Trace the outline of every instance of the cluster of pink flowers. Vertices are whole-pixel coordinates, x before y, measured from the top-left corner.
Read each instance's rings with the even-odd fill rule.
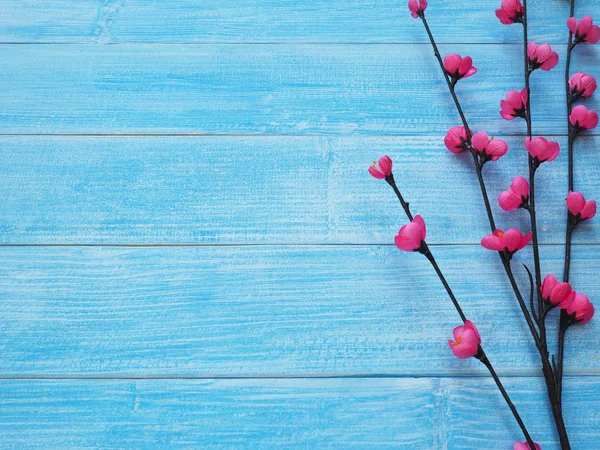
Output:
[[[512,211],[522,207],[528,206],[529,190],[529,184],[526,179],[521,176],[516,176],[511,183],[510,189],[503,192],[498,196],[498,201],[501,208],[506,211]]]
[[[576,292],[568,282],[559,282],[554,275],[548,274],[540,285],[539,248],[535,215],[534,175],[540,164],[554,161],[560,154],[560,144],[541,136],[533,137],[529,93],[529,76],[538,69],[549,71],[557,66],[559,57],[549,44],[539,44],[534,41],[525,42],[524,54],[525,89],[509,91],[500,102],[500,116],[507,121],[522,117],[527,123],[528,136],[523,143],[529,155],[529,181],[521,176],[514,177],[508,189],[498,196],[498,203],[503,210],[512,211],[523,208],[529,211],[533,233],[511,228],[507,230],[497,229],[481,239],[481,245],[486,249],[499,252],[511,281],[516,285],[509,263],[516,252],[523,249],[533,240],[534,258],[536,265],[536,281],[539,287],[539,310],[546,303],[546,309],[535,314],[536,307],[531,303],[532,315],[537,321],[553,308],[561,309],[561,328],[566,317],[569,323],[587,323],[594,316],[594,307],[587,296]],[[409,0],[408,6],[412,16],[423,21],[463,123],[449,129],[444,139],[446,149],[455,154],[467,151],[472,154],[485,200],[491,228],[496,227],[481,174],[482,166],[490,161],[496,161],[507,153],[509,147],[505,141],[491,137],[483,131],[474,133],[470,130],[455,91],[457,81],[476,75],[477,70],[471,57],[451,54],[441,58],[425,17],[427,0]],[[455,356],[462,359],[473,357],[485,361],[486,357],[481,346],[481,337],[475,325],[465,316],[436,265],[426,243],[426,227],[423,218],[418,215],[413,218],[393,179],[391,159],[385,157],[368,169],[373,177],[387,180],[395,190],[411,222],[403,226],[395,238],[395,245],[403,251],[424,253],[435,267],[464,323],[453,330],[453,338],[447,342]],[[599,120],[598,113],[582,105],[571,106],[573,101],[589,98],[597,89],[596,79],[591,75],[578,71],[568,79],[567,103],[569,111],[569,185],[572,186],[572,144],[578,133],[596,128]],[[571,231],[579,222],[589,220],[596,215],[596,201],[586,199],[581,192],[569,192],[566,201],[568,216],[567,233],[569,250]],[[568,50],[569,62],[572,48],[581,43],[595,44],[600,41],[600,29],[588,15],[578,20],[572,16],[566,21],[570,33]],[[503,25],[522,23],[527,37],[527,12],[520,0],[502,0],[495,14]],[[520,421],[527,442],[514,443],[514,450],[541,449],[540,445],[533,442]],[[539,336],[532,327],[532,334],[545,344],[545,329],[539,321]],[[515,293],[527,317],[527,309],[517,286]],[[565,280],[569,279],[568,260],[565,256]],[[555,389],[554,381],[546,379],[549,389]],[[567,436],[559,433],[562,443]],[[567,74],[571,65],[567,64]]]
[[[575,43],[584,42],[594,44],[600,40],[600,27],[593,24],[593,19],[589,16],[585,16],[579,21],[574,17],[570,17],[567,21],[568,28],[575,37]]]
[[[467,320],[464,324],[465,325],[454,328],[453,333],[454,340],[449,340],[448,344],[455,356],[461,359],[469,358],[474,356],[478,353],[481,342],[481,337],[475,325],[471,321]]]
[[[464,58],[457,54],[449,54],[444,59],[444,68],[446,72],[452,79],[454,83],[461,79],[469,77],[473,75],[477,72],[477,68],[473,66],[473,62],[471,57],[469,56],[464,57]]]
[[[586,201],[584,195],[579,192],[570,192],[567,197],[566,201],[568,209],[574,220],[578,221],[576,222],[589,220],[595,216],[597,207],[596,201],[592,200]]]
[[[554,275],[550,274],[544,278],[541,288],[542,298],[551,306],[566,310],[569,315],[572,315],[577,322],[584,323],[588,322],[594,316],[594,307],[587,296],[576,293],[568,282],[559,282]]]
[[[505,100],[501,100],[500,104],[501,108],[500,115],[506,120],[512,120],[517,117],[524,118],[526,113],[528,101],[528,94],[526,89],[524,89],[520,92],[511,89],[507,94]]]

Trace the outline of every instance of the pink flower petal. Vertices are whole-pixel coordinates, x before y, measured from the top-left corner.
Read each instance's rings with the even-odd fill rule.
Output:
[[[481,241],[481,245],[485,248],[489,250],[497,251],[501,251],[505,248],[503,248],[501,239],[498,237],[493,235],[489,235],[484,237]]]
[[[581,212],[581,218],[584,220],[589,220],[595,216],[597,208],[596,201],[592,200],[591,201],[587,201],[582,211]]]
[[[567,206],[570,212],[575,216],[580,213],[583,209],[585,205],[585,199],[582,193],[578,192],[569,192],[566,200]]]
[[[521,176],[516,176],[511,183],[511,189],[514,193],[527,198],[529,197],[529,184],[525,178]]]

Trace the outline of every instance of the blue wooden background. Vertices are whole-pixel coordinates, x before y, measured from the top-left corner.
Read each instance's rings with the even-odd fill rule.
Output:
[[[479,325],[487,349],[536,440],[547,450],[557,448],[536,355],[496,256],[477,245],[488,229],[469,158],[452,156],[443,146],[443,134],[458,120],[421,25],[410,17],[404,0],[0,0],[0,448],[299,448],[510,449],[520,433],[484,368],[472,360],[456,361],[445,344],[458,318],[426,261],[390,246],[404,218],[390,190],[365,172],[372,159],[386,153],[394,158],[398,181],[416,211],[425,217],[434,251],[469,316]],[[472,126],[508,140],[511,152],[501,162],[485,168],[493,197],[526,168],[522,123],[502,121],[498,101],[510,88],[522,88],[521,28],[501,26],[493,14],[500,0],[469,2],[432,0],[428,12],[443,53],[471,54],[480,73],[458,87]],[[600,327],[597,320],[568,334],[564,407],[574,449],[600,449]],[[564,154],[539,172],[539,207],[544,272],[561,272],[566,160]],[[534,133],[552,135],[564,145],[563,60],[557,69],[532,77]],[[598,220],[576,232],[573,285],[600,304]],[[568,1],[530,1],[531,36],[539,42],[550,42],[564,60]],[[576,186],[592,198],[600,198],[600,137],[591,133],[578,143]],[[600,75],[599,51],[590,46],[576,49],[572,68]],[[528,229],[524,212],[504,213],[494,204],[500,225]],[[577,15],[600,12],[600,1],[581,0]],[[516,260],[528,261],[526,250]]]

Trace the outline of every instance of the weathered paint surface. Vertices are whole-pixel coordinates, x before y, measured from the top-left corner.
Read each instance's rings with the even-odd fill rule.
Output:
[[[388,186],[369,177],[365,170],[374,158],[387,153],[394,159],[397,180],[414,210],[425,217],[432,248],[469,317],[480,326],[485,347],[534,436],[546,450],[558,448],[533,347],[496,255],[479,247],[479,239],[489,232],[469,157],[449,155],[442,142],[446,130],[459,122],[420,23],[409,16],[404,0],[180,0],[173,2],[158,0],[5,0],[0,3],[0,433],[0,448],[296,448],[511,449],[520,432],[488,375],[476,361],[458,361],[449,352],[446,341],[459,320],[430,266],[418,255],[400,253],[390,243],[405,220]],[[498,116],[499,102],[508,90],[523,87],[520,28],[501,26],[493,14],[500,0],[464,2],[431,0],[427,14],[443,53],[471,54],[480,73],[459,85],[458,94],[473,128],[506,140],[511,150],[501,162],[487,165],[485,175],[492,200],[526,169],[523,122],[506,122]],[[595,321],[568,332],[564,407],[574,449],[596,449],[600,440],[600,329]],[[566,157],[540,168],[538,202],[544,272],[562,273]],[[551,135],[566,147],[562,60],[557,69],[532,76],[534,133]],[[600,250],[597,222],[577,230],[573,258],[573,286],[599,303]],[[531,38],[552,44],[564,60],[568,1],[530,2]],[[599,135],[590,133],[578,140],[576,186],[590,198],[600,198]],[[598,50],[590,46],[577,48],[572,67],[600,76]],[[525,212],[504,213],[493,202],[499,226],[528,229]],[[516,256],[514,266],[524,293],[529,288],[521,263],[531,261],[529,249]],[[600,11],[599,0],[578,4],[577,16]],[[597,98],[586,101],[589,107],[600,108]]]

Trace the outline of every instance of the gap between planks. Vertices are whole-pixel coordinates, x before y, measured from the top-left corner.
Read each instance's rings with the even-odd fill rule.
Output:
[[[157,374],[138,375],[122,374],[74,374],[42,375],[22,375],[0,374],[0,381],[15,380],[197,380],[212,379],[216,380],[289,379],[421,379],[425,378],[434,379],[473,378],[491,378],[487,372],[458,372],[438,373],[417,372],[413,373],[358,373],[336,374],[257,374],[244,375],[198,374],[165,375]],[[537,371],[499,371],[498,375],[502,378],[543,378],[542,373]],[[600,377],[600,370],[588,370],[586,371],[565,371],[564,378]]]
[[[215,243],[186,243],[164,244],[159,243],[153,244],[100,243],[92,244],[62,243],[35,243],[31,244],[9,243],[7,244],[0,244],[0,248],[5,247],[78,247],[103,247],[126,248],[174,248],[197,247],[393,247],[395,244],[383,243],[325,243],[321,244],[285,243],[225,243],[221,244]],[[435,244],[427,243],[431,247],[480,247],[480,243],[447,243]],[[574,247],[595,246],[599,246],[600,242],[579,242],[570,244]],[[539,243],[540,247],[551,247],[564,246],[564,243]]]

